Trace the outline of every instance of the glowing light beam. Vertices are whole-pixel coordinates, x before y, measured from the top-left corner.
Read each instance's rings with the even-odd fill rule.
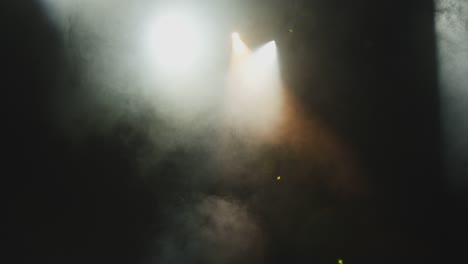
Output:
[[[276,63],[277,54],[276,47],[276,42],[274,41],[270,41],[259,49],[255,53],[254,57],[257,63],[265,64],[267,64],[263,66],[273,65],[272,64]]]
[[[282,84],[280,79],[275,41],[270,41],[255,51],[242,54],[238,51],[244,51],[245,44],[242,42],[238,33],[232,33],[233,48],[233,52],[227,99],[227,111],[228,115],[226,120],[230,122],[230,127],[247,136],[252,136],[265,139],[270,138],[273,136],[282,116],[282,107],[283,97]]]
[[[241,40],[239,33],[235,32],[232,35],[232,42],[233,54],[236,56],[240,56],[247,55],[249,52],[249,50],[245,43]]]

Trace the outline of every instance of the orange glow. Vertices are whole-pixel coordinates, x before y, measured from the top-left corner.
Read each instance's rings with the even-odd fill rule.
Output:
[[[273,145],[280,146],[286,150],[287,156],[297,162],[295,171],[287,174],[295,174],[290,178],[298,182],[310,182],[312,176],[318,183],[324,182],[340,196],[365,194],[366,183],[358,171],[358,162],[350,147],[338,137],[323,120],[303,108],[296,98],[290,94],[280,78],[275,42],[270,42],[252,52],[245,46],[238,34],[234,33],[232,37],[233,41],[233,52],[225,100],[225,115],[224,119],[227,133],[220,151],[227,152],[232,143],[231,134],[248,142],[250,148],[254,149],[266,145]],[[326,168],[323,173],[317,174],[317,168]],[[281,175],[272,178],[277,181],[283,180]],[[272,168],[271,174],[276,169]]]

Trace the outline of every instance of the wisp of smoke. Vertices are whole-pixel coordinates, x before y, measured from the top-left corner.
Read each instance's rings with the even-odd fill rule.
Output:
[[[439,66],[439,76],[441,92],[442,124],[444,135],[444,146],[446,159],[445,165],[451,188],[456,191],[468,189],[468,182],[465,177],[468,172],[468,167],[466,166],[468,159],[468,140],[466,136],[468,133],[468,120],[466,116],[468,109],[468,63],[468,2],[461,0],[436,0],[436,15],[435,13]]]
[[[213,196],[208,196],[200,199],[193,203],[186,204],[182,210],[177,209],[177,212],[171,224],[167,227],[165,235],[156,241],[158,251],[152,263],[159,263],[163,264],[176,263],[261,263],[262,253],[262,238],[260,229],[244,205],[240,204],[235,201]]]

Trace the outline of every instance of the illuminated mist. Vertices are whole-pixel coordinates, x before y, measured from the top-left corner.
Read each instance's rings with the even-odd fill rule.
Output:
[[[342,142],[316,117],[305,113],[281,81],[276,43],[272,41],[252,50],[243,42],[241,33],[230,35],[233,25],[217,23],[222,18],[228,21],[235,19],[222,14],[215,18],[205,16],[201,7],[186,21],[180,14],[159,18],[168,5],[161,8],[149,1],[64,1],[44,0],[52,18],[59,26],[67,48],[68,64],[71,73],[62,83],[74,92],[62,95],[63,101],[57,102],[58,114],[57,119],[61,127],[77,145],[94,132],[111,135],[123,126],[125,131],[137,131],[123,133],[122,141],[136,149],[134,159],[139,177],[147,184],[161,204],[161,233],[154,238],[154,247],[148,250],[148,263],[224,263],[262,263],[263,253],[268,231],[263,229],[262,221],[280,222],[283,218],[290,219],[302,209],[293,210],[297,204],[289,194],[295,190],[290,183],[303,184],[302,197],[309,197],[311,190],[310,182],[340,197],[364,192],[365,183],[358,179],[358,161],[351,158],[350,147]],[[276,189],[272,195],[264,192],[274,184]],[[261,214],[276,216],[266,220]],[[182,14],[188,13],[190,8],[186,6]],[[198,32],[197,27],[209,26]],[[284,210],[286,215],[276,215]]]
[[[251,53],[238,35],[234,35],[232,57],[226,97],[224,100],[226,105],[226,115],[224,119],[228,124],[229,128],[234,130],[240,135],[245,134],[245,136],[257,136],[259,140],[274,136],[273,134],[277,129],[282,116],[283,91],[278,69],[278,63],[276,51],[276,46],[273,41],[263,46]]]
[[[451,189],[456,192],[465,191],[468,187],[468,181],[465,179],[468,172],[468,121],[466,114],[468,111],[468,68],[468,2],[461,0],[436,0],[436,28],[439,64],[439,75],[441,94],[442,124],[444,135],[445,162],[446,172],[450,179],[449,181]]]

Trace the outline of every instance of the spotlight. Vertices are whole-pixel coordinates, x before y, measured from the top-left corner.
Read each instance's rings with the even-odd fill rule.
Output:
[[[232,128],[245,135],[253,136],[266,137],[273,134],[281,119],[282,103],[283,101],[280,76],[278,69],[278,62],[276,52],[276,45],[274,41],[271,41],[251,53],[247,52],[244,56],[240,56],[240,44],[243,44],[238,33],[232,33],[233,47],[233,53],[230,72],[229,87],[227,96],[226,119]],[[282,178],[278,175],[277,180]]]
[[[274,41],[270,41],[259,49],[255,54],[255,60],[259,63],[266,65],[271,65],[276,62],[276,53],[277,55],[276,48],[276,42]]]
[[[234,55],[239,56],[245,55],[249,53],[249,50],[245,43],[241,40],[239,33],[235,32],[232,35],[232,43],[233,51]]]
[[[275,41],[270,41],[252,53],[252,55],[249,59],[248,63],[245,65],[244,78],[246,82],[251,84],[252,88],[256,90],[261,89],[266,89],[271,86],[276,87],[276,82],[278,82],[279,75],[278,70],[278,64],[276,52],[276,46]],[[258,85],[261,83],[263,85]]]

